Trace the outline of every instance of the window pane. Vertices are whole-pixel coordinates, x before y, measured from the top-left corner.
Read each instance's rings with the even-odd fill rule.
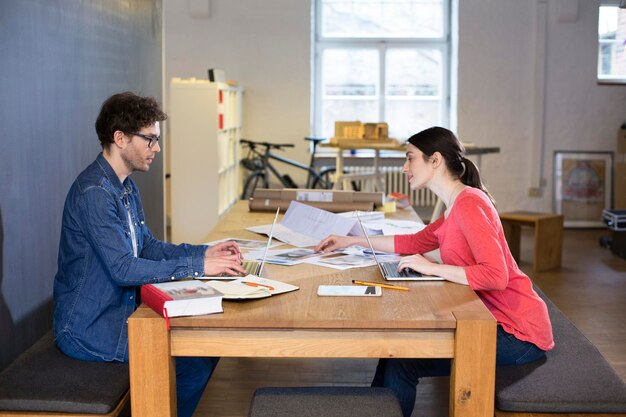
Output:
[[[599,41],[598,54],[598,78],[621,78],[626,79],[626,51],[625,47],[626,37],[626,9],[622,9],[606,6],[608,7],[600,7],[598,30]]]
[[[335,121],[354,121],[358,120],[364,122],[377,122],[379,118],[378,115],[378,100],[339,100],[325,99],[323,104],[322,125],[322,135],[328,138],[333,137],[335,132]]]
[[[427,38],[442,37],[444,32],[443,0],[322,0],[321,14],[322,24],[322,37],[422,37]]]
[[[387,51],[386,70],[386,96],[440,96],[443,70],[442,65],[442,56],[440,50],[424,49],[391,49]]]
[[[386,121],[389,125],[389,136],[403,141],[412,135],[424,129],[434,126],[441,126],[440,104],[439,100],[433,100],[429,101],[421,100],[414,100],[386,99]]]
[[[439,50],[427,49],[391,49],[387,51],[386,70],[386,100],[385,107],[386,111],[385,120],[389,124],[390,136],[399,139],[405,139],[422,129],[441,124],[441,116],[440,112],[443,76],[442,55]],[[420,100],[416,100],[417,97],[427,98]]]
[[[334,121],[343,121],[360,120],[365,122],[378,121],[379,75],[379,57],[378,50],[353,48],[354,49],[325,49],[323,53],[322,70],[322,88],[323,102],[322,123],[323,135],[331,138],[334,134]]]

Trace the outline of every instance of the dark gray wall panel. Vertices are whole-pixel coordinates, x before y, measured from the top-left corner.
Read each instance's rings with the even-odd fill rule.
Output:
[[[95,158],[100,149],[93,125],[101,104],[112,93],[129,90],[161,99],[162,61],[161,0],[0,0],[0,148],[0,370],[51,326],[51,297],[56,264],[62,211],[65,197],[70,185],[80,171]],[[135,174],[134,179],[139,183],[149,224],[157,237],[164,237],[163,166],[161,157],[156,160],[148,174]]]

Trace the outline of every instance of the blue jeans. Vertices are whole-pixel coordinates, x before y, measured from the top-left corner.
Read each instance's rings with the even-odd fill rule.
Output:
[[[449,376],[451,372],[451,359],[381,359],[378,364],[374,378],[371,385],[375,387],[387,387],[393,390],[399,400],[404,417],[410,417],[414,407],[416,395],[416,387],[421,377],[438,376]],[[496,365],[519,365],[535,361],[543,357],[546,353],[530,342],[521,341],[514,336],[504,331],[501,326],[497,326]]]
[[[206,357],[175,357],[176,371],[176,384],[177,406],[177,413],[178,417],[192,417],[207,384],[220,358]]]

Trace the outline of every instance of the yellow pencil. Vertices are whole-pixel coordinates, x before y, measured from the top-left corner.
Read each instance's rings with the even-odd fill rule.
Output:
[[[352,280],[352,283],[357,285],[374,286],[385,288],[398,290],[409,291],[409,287],[397,286],[398,285],[385,284],[370,282],[354,280]]]

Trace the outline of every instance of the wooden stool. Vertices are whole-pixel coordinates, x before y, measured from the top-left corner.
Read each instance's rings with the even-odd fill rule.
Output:
[[[548,213],[541,213],[522,211],[515,212],[500,213],[500,218],[503,225],[505,236],[513,256],[518,263],[520,260],[520,252],[521,226],[529,226],[534,227],[534,249],[533,272],[538,272],[547,270],[561,266],[562,245],[563,237],[563,215]]]

